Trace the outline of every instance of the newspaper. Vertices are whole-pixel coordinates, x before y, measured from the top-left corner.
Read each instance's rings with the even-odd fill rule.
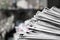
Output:
[[[57,7],[53,7],[49,9],[48,7],[48,9],[46,8],[41,12],[42,11],[37,11],[36,15],[33,16],[35,17],[30,18],[32,19],[26,20],[23,24],[22,22],[22,27],[20,23],[19,27],[18,25],[16,29],[17,30],[16,33],[16,34],[20,35],[20,38],[22,34],[23,38],[32,39],[52,39],[56,40],[54,39],[59,40],[60,38],[59,39],[60,35],[60,9],[56,8]],[[17,29],[17,28],[18,28],[19,29]],[[21,30],[22,30],[22,31],[21,32]]]

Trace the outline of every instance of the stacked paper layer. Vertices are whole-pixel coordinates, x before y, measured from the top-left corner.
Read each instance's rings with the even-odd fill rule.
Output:
[[[34,17],[26,21],[22,24],[17,27],[16,30],[18,27],[18,29],[17,33],[22,34],[24,34],[25,38],[35,38],[42,39],[40,38],[45,39],[59,39],[60,33],[60,9],[59,9],[55,7],[50,8],[52,9],[47,9],[45,8],[42,12],[40,11],[37,12],[35,16],[34,14]],[[33,35],[34,35],[34,36],[33,37]]]

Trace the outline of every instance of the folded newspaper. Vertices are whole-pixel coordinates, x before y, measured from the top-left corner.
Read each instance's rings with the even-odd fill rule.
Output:
[[[27,38],[31,39],[29,38],[34,39],[54,39],[59,40],[60,38],[60,9],[56,8],[57,7],[53,7],[49,9],[45,8],[41,13],[41,11],[37,11],[36,15],[33,16],[35,17],[30,18],[32,19],[27,20],[23,23],[21,23],[17,28],[16,26],[16,31],[17,35],[19,35],[23,37],[23,38]]]

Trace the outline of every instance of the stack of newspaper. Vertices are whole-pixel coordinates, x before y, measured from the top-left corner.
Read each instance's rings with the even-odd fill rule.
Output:
[[[29,38],[34,39],[54,39],[59,40],[60,38],[60,9],[56,8],[57,7],[53,7],[49,9],[47,8],[43,9],[42,13],[41,11],[39,11],[37,12],[35,16],[34,14],[34,18],[33,16],[32,18],[28,20],[23,23],[22,23],[17,27],[16,28],[16,33],[19,33],[17,34],[24,37],[22,38],[27,38],[31,39]]]

